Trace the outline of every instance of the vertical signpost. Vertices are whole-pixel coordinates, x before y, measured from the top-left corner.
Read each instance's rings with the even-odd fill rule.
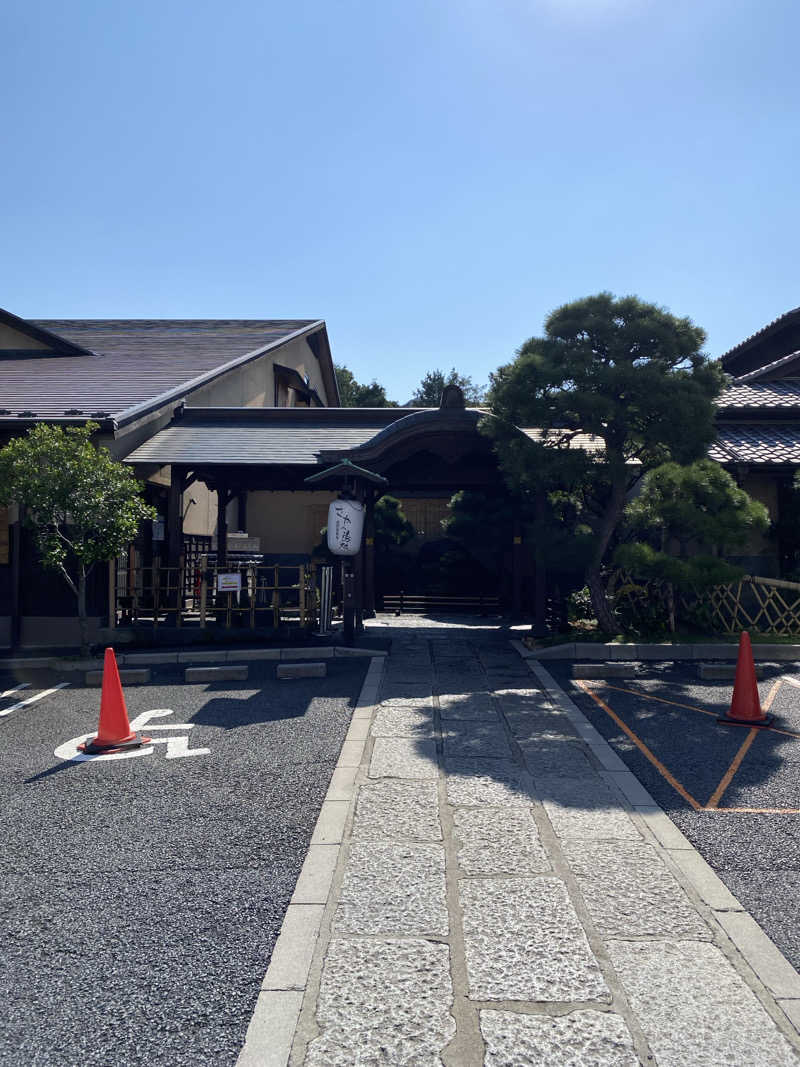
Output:
[[[384,487],[389,483],[383,476],[359,467],[348,460],[344,460],[331,468],[305,479],[306,484],[314,486],[333,479],[339,480],[342,487],[339,498],[331,503],[328,511],[327,545],[330,552],[342,560],[343,614],[343,625],[345,644],[353,645],[356,631],[364,628],[361,616],[362,600],[360,589],[362,574],[355,564],[361,553],[366,510],[364,500],[367,495],[372,496],[372,487]]]
[[[356,579],[353,564],[354,559],[360,550],[363,531],[364,513],[364,505],[344,490],[342,496],[329,505],[327,532],[327,542],[329,550],[336,556],[342,557],[343,615],[344,638],[347,645],[353,645],[357,622],[356,618],[357,598],[355,585]]]

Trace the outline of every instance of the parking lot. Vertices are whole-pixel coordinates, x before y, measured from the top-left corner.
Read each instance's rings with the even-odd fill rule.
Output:
[[[234,1064],[332,773],[369,660],[329,660],[327,678],[276,682],[274,663],[251,663],[248,682],[185,685],[178,666],[153,669],[154,684],[125,689],[130,720],[153,742],[123,758],[76,762],[53,754],[75,751],[74,740],[95,731],[101,693],[66,675],[42,674],[23,679],[0,674],[0,802],[4,822],[3,934],[0,1063],[18,1065]]]
[[[567,692],[796,968],[800,967],[800,917],[797,911],[800,877],[800,682],[785,665],[766,666],[759,688],[762,707],[776,716],[770,729],[754,729],[721,725],[716,719],[729,711],[733,683],[699,682],[697,663],[680,666],[641,664],[634,676],[597,681],[571,681],[568,665],[554,666],[552,671]]]

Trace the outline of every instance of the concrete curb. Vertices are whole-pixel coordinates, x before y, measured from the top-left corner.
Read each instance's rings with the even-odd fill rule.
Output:
[[[339,858],[347,817],[355,792],[355,778],[362,759],[377,698],[386,652],[373,655],[353,713],[350,726],[317,821],[311,842],[267,969],[236,1067],[284,1067],[288,1064],[326,905]]]
[[[706,906],[737,952],[743,965],[754,974],[796,1033],[800,1034],[800,975],[725,885],[702,856],[674,824],[633,774],[625,766],[625,773],[614,770],[603,770],[603,776],[618,788],[652,836],[654,846],[670,860],[669,864],[683,882]],[[530,669],[555,702],[569,717],[579,734],[599,757],[604,767],[608,767],[608,753],[619,763],[619,758],[543,665],[532,657],[524,657]]]
[[[635,661],[706,660],[736,660],[738,655],[738,644],[653,644],[573,642],[532,650],[525,646],[521,640],[513,639],[509,642],[524,660],[566,659],[571,660]],[[755,660],[771,662],[800,662],[800,644],[756,644],[752,646]]]
[[[242,661],[277,660],[327,659],[337,657],[358,657],[385,658],[388,654],[385,650],[351,647],[327,646],[311,647],[304,646],[293,648],[267,648],[203,650],[191,652],[142,652],[120,653],[115,657],[119,666],[147,666],[169,664],[237,664]],[[72,672],[102,669],[103,659],[73,660],[61,657],[13,657],[0,660],[0,669],[49,669]]]

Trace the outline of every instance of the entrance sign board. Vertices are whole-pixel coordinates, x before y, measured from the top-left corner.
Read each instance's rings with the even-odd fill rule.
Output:
[[[217,588],[218,592],[233,592],[237,593],[241,592],[241,575],[238,571],[234,573],[219,573],[217,576]]]

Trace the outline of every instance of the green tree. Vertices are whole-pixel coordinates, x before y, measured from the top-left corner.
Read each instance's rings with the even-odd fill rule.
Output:
[[[722,369],[702,354],[705,332],[693,323],[631,296],[618,299],[607,293],[601,293],[560,307],[546,319],[544,336],[531,338],[520,347],[516,360],[493,373],[488,401],[497,419],[487,421],[505,477],[514,490],[529,494],[544,491],[568,501],[573,522],[591,535],[585,576],[600,629],[612,634],[619,630],[601,578],[629,493],[644,472],[670,459],[686,464],[702,456],[714,438],[714,401],[725,383]],[[519,433],[518,427],[534,428],[533,441]]]
[[[374,511],[375,533],[375,546],[377,551],[387,551],[393,547],[399,547],[407,543],[414,535],[414,527],[403,512],[401,503],[398,499],[386,494],[376,502]]]
[[[463,376],[458,374],[455,368],[451,368],[450,372],[446,374],[442,370],[437,369],[427,373],[421,381],[419,386],[414,394],[405,406],[416,407],[439,407],[445,385],[456,385],[462,390],[467,404],[473,406],[483,403],[485,395],[485,389],[481,386],[475,384],[469,376]]]
[[[690,591],[737,580],[743,572],[720,558],[729,549],[743,545],[753,533],[766,531],[769,527],[769,516],[766,507],[738,488],[732,476],[714,461],[703,459],[685,467],[671,461],[646,473],[639,494],[625,509],[625,523],[633,540],[618,546],[614,555],[615,562],[636,577],[657,579],[666,582],[670,631],[675,629],[675,589]]]
[[[453,495],[448,503],[449,514],[440,523],[446,535],[462,542],[467,546],[488,552],[499,560],[511,544],[513,531],[514,513],[512,501],[506,496],[488,496],[477,491],[461,490]]]
[[[44,566],[59,571],[76,598],[83,654],[88,653],[88,624],[86,606],[87,579],[95,564],[113,559],[134,539],[142,520],[155,518],[156,512],[142,500],[143,487],[130,469],[115,461],[107,450],[92,443],[92,434],[100,428],[97,423],[88,422],[85,426],[64,428],[39,423],[24,437],[15,438],[0,451],[0,504],[15,502],[22,508],[25,526],[32,530]]]
[[[385,388],[375,380],[368,384],[359,383],[349,369],[343,365],[335,365],[335,371],[342,407],[398,407],[397,403],[386,398]]]

